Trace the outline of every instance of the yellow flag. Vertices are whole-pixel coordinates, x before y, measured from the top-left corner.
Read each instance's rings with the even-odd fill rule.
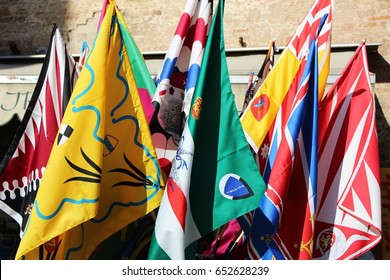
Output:
[[[274,120],[279,108],[297,73],[300,65],[308,50],[311,41],[318,36],[319,84],[319,99],[320,101],[325,90],[326,83],[329,72],[331,40],[331,34],[333,7],[333,0],[315,0],[311,8],[292,37],[289,43],[259,89],[251,100],[241,117],[241,122],[247,139],[253,150],[257,153]]]
[[[110,1],[105,16],[81,73],[64,116],[29,220],[16,255],[16,259],[87,259],[95,248],[105,239],[128,224],[145,215],[159,206],[165,184],[158,162],[126,49],[120,31],[114,1]]]

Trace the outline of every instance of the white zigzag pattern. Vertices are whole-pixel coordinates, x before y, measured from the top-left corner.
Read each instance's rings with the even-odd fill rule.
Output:
[[[41,133],[41,127],[43,127],[46,138],[47,136],[47,122],[49,117],[46,111],[48,100],[46,100],[46,88],[48,81],[50,86],[52,94],[50,96],[51,100],[49,102],[53,103],[55,107],[55,116],[50,116],[50,118],[55,118],[58,124],[61,117],[60,107],[62,101],[58,99],[57,90],[58,89],[57,82],[57,72],[55,68],[56,64],[55,61],[58,57],[60,61],[60,67],[64,67],[64,60],[66,59],[64,46],[60,42],[62,39],[58,30],[55,35],[54,42],[52,46],[50,61],[48,70],[37,101],[30,118],[26,126],[24,133],[21,138],[13,156],[15,158],[22,154],[26,153],[26,149],[27,141],[29,141],[34,149],[35,149],[37,145],[35,135]],[[59,69],[60,73],[64,73],[64,69]],[[60,76],[60,83],[65,79]]]

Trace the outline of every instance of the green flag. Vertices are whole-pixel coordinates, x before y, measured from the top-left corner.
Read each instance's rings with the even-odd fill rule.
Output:
[[[192,100],[190,113],[186,123],[158,213],[156,224],[149,253],[149,259],[185,259],[188,246],[201,237],[241,215],[245,214],[258,207],[259,202],[265,191],[265,184],[260,174],[245,137],[239,118],[233,95],[228,72],[224,42],[223,19],[224,1],[219,1],[214,17],[205,50],[203,62]]]
[[[156,86],[146,65],[144,58],[132,36],[130,33],[126,23],[121,13],[117,13],[118,21],[120,29],[121,30],[124,42],[127,48],[129,58],[131,63],[135,78],[136,78],[137,87],[148,91],[148,95],[151,97],[153,96],[156,90]]]
[[[142,105],[144,110],[147,121],[149,123],[152,117],[154,111],[154,107],[152,105],[152,97],[156,90],[156,86],[153,80],[145,62],[144,58],[137,45],[129,30],[127,25],[122,15],[118,10],[117,17],[124,43],[126,46],[127,54],[131,64]]]

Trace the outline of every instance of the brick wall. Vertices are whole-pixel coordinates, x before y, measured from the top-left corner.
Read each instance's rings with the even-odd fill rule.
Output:
[[[79,53],[83,41],[91,44],[95,34],[103,0],[78,1],[74,0],[0,0],[0,55],[10,55],[18,51],[22,54],[35,54],[38,49],[44,48],[48,45],[51,28],[53,22],[57,23],[70,48],[72,53]],[[370,54],[369,59],[370,69],[376,76],[375,91],[378,103],[378,129],[381,145],[381,166],[390,166],[390,146],[385,144],[390,142],[390,131],[388,123],[390,118],[390,0],[334,0],[335,6],[333,24],[333,44],[359,44],[364,38],[369,43],[380,43],[378,50]],[[225,6],[225,39],[227,48],[241,48],[239,37],[243,38],[244,45],[248,48],[267,47],[271,39],[276,38],[278,45],[285,45],[315,0],[269,0],[265,1],[255,0],[244,1],[240,0],[227,0]],[[118,5],[122,12],[132,34],[142,51],[166,51],[176,27],[180,15],[187,0],[117,0]],[[18,50],[9,48],[11,43],[15,44]]]
[[[83,40],[89,42],[93,40],[103,0],[78,1],[74,0],[16,0],[10,1],[0,0],[0,55],[13,54],[9,48],[9,42],[15,42],[22,54],[34,54],[39,47],[47,47],[52,23],[56,22],[59,26],[61,31],[68,41],[72,52],[78,53]],[[314,0],[270,0],[266,1],[254,0],[247,1],[237,0],[228,0],[225,5],[225,36],[227,48],[240,48],[239,37],[242,37],[247,47],[267,47],[271,38],[276,38],[280,45],[284,45],[288,40],[312,4]],[[360,43],[361,39],[366,39],[368,43],[380,43],[379,51],[386,61],[390,61],[390,0],[359,0],[359,6],[356,0],[335,0],[333,35],[333,44],[341,44]],[[186,0],[117,0],[117,4],[122,11],[130,30],[140,47],[141,51],[163,51],[167,49]]]

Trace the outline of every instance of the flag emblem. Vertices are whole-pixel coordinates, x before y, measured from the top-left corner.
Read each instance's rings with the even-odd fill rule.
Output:
[[[270,102],[269,97],[265,94],[261,94],[260,96],[256,98],[252,104],[251,109],[253,115],[258,122],[260,122],[264,116],[265,116],[268,111],[270,106]]]
[[[333,233],[333,229],[326,229],[320,234],[319,235],[317,241],[317,246],[320,250],[322,254],[323,254],[329,250],[335,242],[335,234]]]
[[[239,176],[235,174],[227,174],[221,178],[219,186],[220,191],[223,196],[228,199],[232,200],[236,200],[250,197],[254,194],[252,190],[246,182]]]
[[[48,253],[52,253],[57,250],[58,246],[60,242],[58,235],[57,237],[55,237],[45,243],[44,244],[45,249]]]
[[[103,155],[106,156],[112,153],[115,148],[117,145],[119,141],[114,137],[110,135],[106,135],[104,139],[104,150]]]
[[[199,120],[202,107],[202,99],[201,97],[197,97],[197,99],[195,101],[193,106],[192,107],[192,111],[191,109],[193,117],[197,120]]]
[[[73,128],[70,126],[66,124],[65,124],[63,125],[62,125],[60,130],[59,133],[57,140],[57,145],[60,146],[64,144],[70,137],[73,132]]]
[[[127,44],[123,34],[131,36],[125,25],[120,25],[121,14],[114,0],[109,0],[103,20],[93,42],[93,46],[86,60],[61,123],[70,125],[73,129],[70,139],[66,127],[62,127],[60,143],[67,138],[66,144],[60,147],[54,146],[51,152],[46,170],[41,182],[30,217],[16,254],[16,259],[88,259],[99,245],[113,235],[158,207],[162,196],[161,186],[165,184],[165,179],[162,175],[139,94],[132,66],[133,57],[128,54],[132,44]],[[53,237],[59,236],[58,243]],[[117,247],[116,243],[110,246]]]

